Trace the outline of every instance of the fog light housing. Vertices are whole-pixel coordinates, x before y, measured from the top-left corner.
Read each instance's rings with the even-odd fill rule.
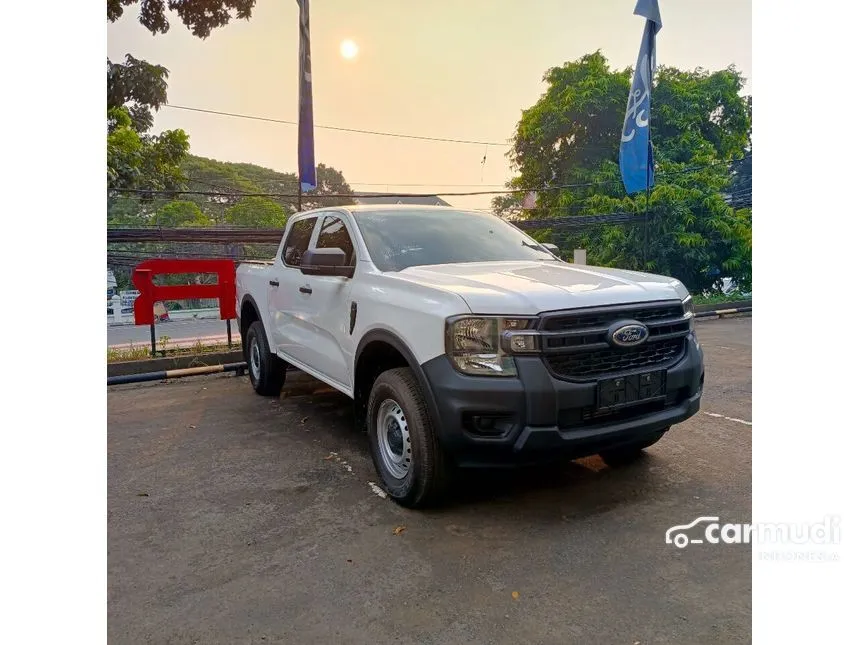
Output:
[[[512,416],[508,414],[490,413],[482,414],[468,414],[464,415],[465,428],[472,434],[482,437],[501,437],[508,433],[512,428],[514,424],[514,420]]]

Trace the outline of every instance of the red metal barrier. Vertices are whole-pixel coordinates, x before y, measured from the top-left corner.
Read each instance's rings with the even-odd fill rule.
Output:
[[[219,299],[220,319],[228,321],[236,317],[235,263],[231,260],[187,259],[149,259],[136,266],[132,274],[132,282],[140,294],[134,302],[135,325],[152,325],[154,321],[154,303],[170,300],[201,299]],[[188,285],[155,285],[153,279],[155,275],[172,274],[198,274],[200,273],[213,273],[218,275],[217,284],[205,285],[196,284]]]

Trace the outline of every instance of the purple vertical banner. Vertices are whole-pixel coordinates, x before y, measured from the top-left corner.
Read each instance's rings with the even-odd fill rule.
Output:
[[[296,0],[299,7],[299,114],[298,137],[298,161],[300,192],[312,191],[316,186],[316,171],[314,151],[314,135],[312,89],[309,13],[309,0]]]

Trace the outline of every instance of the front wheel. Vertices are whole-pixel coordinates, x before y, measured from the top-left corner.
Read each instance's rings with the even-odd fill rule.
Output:
[[[249,377],[252,386],[257,393],[264,396],[274,396],[280,394],[285,381],[287,364],[270,351],[263,326],[260,321],[254,321],[250,326],[247,332],[245,346],[245,351]]]
[[[601,452],[600,456],[607,465],[611,467],[627,465],[636,461],[642,457],[644,449],[653,445],[662,438],[662,437],[669,428],[668,427],[661,430],[657,433],[637,442],[614,449]]]
[[[416,379],[409,368],[397,368],[382,373],[374,383],[368,400],[367,427],[374,465],[386,491],[397,503],[412,508],[430,505],[442,499],[451,477],[451,469],[439,443],[421,391]]]

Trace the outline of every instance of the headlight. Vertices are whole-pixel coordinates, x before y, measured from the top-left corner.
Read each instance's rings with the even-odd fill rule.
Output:
[[[533,333],[526,331],[531,323],[530,319],[513,318],[464,316],[450,319],[446,323],[446,351],[456,369],[462,373],[471,375],[516,376],[516,369],[512,354],[533,352],[537,350],[537,339]]]
[[[682,302],[684,317],[689,319],[690,329],[693,330],[694,326],[694,307],[693,300],[691,294]]]

